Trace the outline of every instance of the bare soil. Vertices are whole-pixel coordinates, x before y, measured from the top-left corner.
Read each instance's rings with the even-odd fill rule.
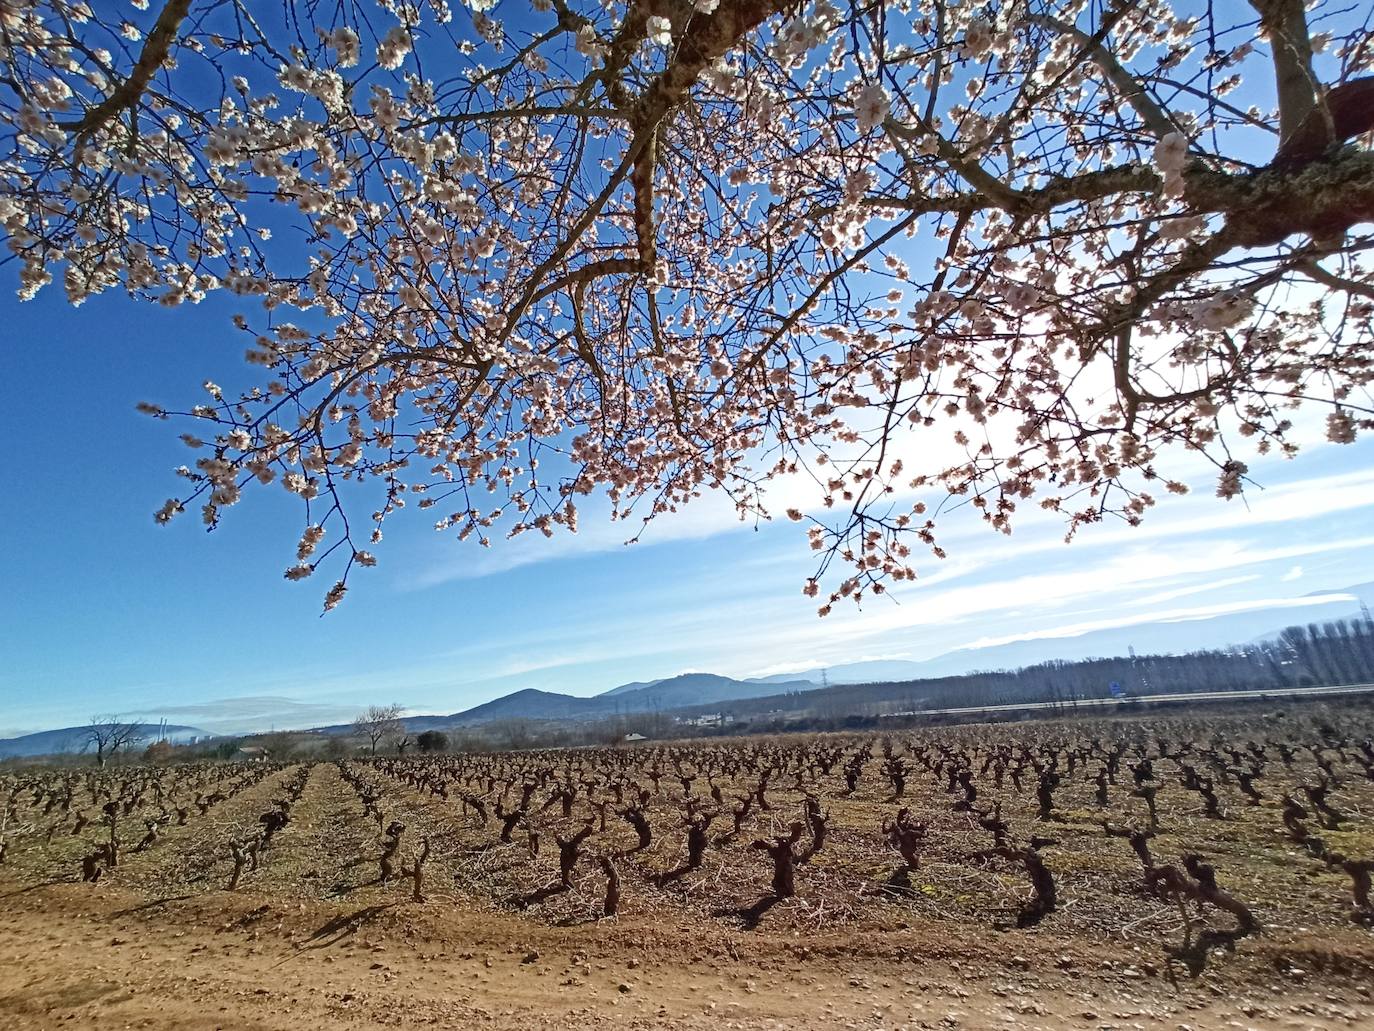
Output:
[[[919,868],[901,892],[889,890],[898,856],[883,844],[880,826],[898,807],[872,763],[852,795],[836,773],[808,782],[830,818],[826,847],[796,867],[797,896],[776,901],[755,925],[740,913],[768,894],[769,863],[748,840],[782,833],[803,807],[802,779],[778,778],[740,836],[729,834],[728,804],[748,790],[754,774],[724,777],[725,798],[703,866],[676,877],[683,855],[682,792],[668,775],[644,805],[656,829],[653,847],[630,855],[635,835],[613,812],[563,892],[540,894],[559,880],[556,836],[586,824],[596,809],[584,796],[567,818],[554,806],[536,811],[509,843],[498,842],[499,821],[483,826],[455,795],[440,797],[407,777],[426,763],[289,766],[252,781],[241,769],[205,775],[235,789],[206,813],[163,825],[154,845],[134,849],[152,802],[124,817],[123,854],[95,885],[80,882],[80,859],[108,834],[97,822],[75,829],[75,813],[53,809],[28,787],[11,794],[11,846],[0,869],[0,1028],[300,1029],[393,1028],[1024,1028],[1115,1029],[1374,1028],[1374,929],[1351,918],[1350,878],[1325,866],[1283,833],[1279,799],[1319,773],[1306,757],[1290,766],[1270,761],[1257,805],[1221,783],[1224,817],[1208,818],[1171,769],[1160,771],[1160,832],[1151,844],[1162,863],[1196,851],[1215,864],[1217,881],[1253,907],[1263,931],[1211,956],[1199,977],[1167,961],[1185,928],[1177,907],[1145,890],[1139,863],[1124,841],[1104,835],[1101,820],[1139,826],[1146,813],[1126,783],[1112,786],[1109,806],[1095,804],[1089,766],[1079,766],[1056,793],[1054,821],[1037,820],[1033,777],[1020,787],[980,777],[980,805],[1001,802],[1017,836],[1053,834],[1042,852],[1059,885],[1058,907],[1035,928],[1012,926],[1028,885],[1016,868],[977,858],[988,837],[934,777],[915,773],[901,802],[931,827]],[[1326,842],[1352,856],[1374,854],[1374,777],[1362,776],[1351,745],[1333,799],[1345,817]],[[261,831],[260,815],[303,782],[289,821],[233,892],[228,842]],[[398,862],[410,862],[425,837],[433,849],[420,903],[405,878],[379,884],[382,827],[395,819],[407,826]],[[595,855],[616,855],[624,885],[619,917],[599,918],[605,882]],[[367,813],[348,777],[359,775],[378,793],[377,813]],[[1188,731],[1199,739],[1217,728],[1211,721]]]
[[[561,929],[500,913],[471,913],[437,902],[392,901],[364,906],[223,892],[153,898],[107,885],[55,884],[8,889],[0,916],[0,1028],[296,1029],[395,1028],[993,1028],[1374,1028],[1374,1006],[1367,978],[1314,969],[1301,975],[1250,965],[1174,986],[1128,950],[1107,956],[1074,940],[1048,939],[1044,932],[978,932],[925,923],[869,940],[846,931],[802,937],[623,920]],[[1029,957],[1048,947],[1055,958],[1048,968]],[[1311,942],[1314,958],[1324,953],[1319,937]]]

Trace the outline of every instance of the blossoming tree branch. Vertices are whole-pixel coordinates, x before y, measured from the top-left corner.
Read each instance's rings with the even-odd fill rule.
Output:
[[[1007,3],[684,0],[344,2],[2,0],[0,4],[0,221],[22,298],[59,279],[72,304],[113,288],[164,307],[198,302],[213,290],[237,295],[249,369],[242,390],[216,387],[181,411],[145,403],[150,415],[181,420],[195,457],[159,522],[195,505],[211,527],[250,490],[289,490],[305,509],[291,580],[330,567],[326,608],[340,602],[353,567],[372,565],[385,520],[410,506],[462,537],[577,528],[577,499],[604,490],[615,518],[640,524],[710,489],[726,490],[743,514],[764,517],[778,481],[813,483],[818,516],[792,508],[819,555],[807,595],[859,599],[913,576],[913,547],[939,548],[923,495],[960,498],[1003,531],[1026,504],[1062,513],[1068,531],[1112,515],[1136,523],[1162,492],[1188,489],[1169,474],[1170,456],[1192,450],[1212,460],[1219,495],[1241,491],[1248,454],[1294,450],[1294,409],[1314,406],[1336,442],[1369,428],[1374,282],[1368,266],[1374,205],[1374,30],[1356,7],[1298,0],[1198,3],[1181,0],[1011,0]]]

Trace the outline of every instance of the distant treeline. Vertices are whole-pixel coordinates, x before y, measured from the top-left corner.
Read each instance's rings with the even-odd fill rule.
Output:
[[[833,719],[931,709],[1075,701],[1111,697],[1113,683],[1128,697],[1170,694],[1348,685],[1374,681],[1374,621],[1365,609],[1359,618],[1286,628],[1273,639],[1243,646],[1173,655],[1155,655],[1047,662],[1011,671],[992,671],[913,681],[842,685],[819,690],[697,707],[693,712],[719,712],[745,721],[769,714],[795,713]]]

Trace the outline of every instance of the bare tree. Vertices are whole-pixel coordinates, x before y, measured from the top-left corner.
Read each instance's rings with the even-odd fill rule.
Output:
[[[404,706],[394,703],[389,705],[372,705],[354,718],[353,725],[355,734],[368,740],[371,754],[375,755],[379,744],[388,738],[405,739],[405,731],[401,716],[405,710]]]
[[[143,738],[143,728],[141,724],[122,720],[118,714],[99,714],[92,717],[84,735],[85,744],[82,751],[94,749],[97,765],[101,768],[122,749],[128,749]]]

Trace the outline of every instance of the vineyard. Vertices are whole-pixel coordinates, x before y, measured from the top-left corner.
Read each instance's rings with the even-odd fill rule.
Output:
[[[1068,983],[1108,972],[1159,997],[1309,989],[1355,1021],[1370,1017],[1367,989],[1351,987],[1374,976],[1374,718],[1353,708],[1254,715],[962,727],[890,735],[777,737],[616,749],[364,758],[288,765],[251,763],[8,772],[0,777],[0,891],[9,905],[0,945],[18,947],[44,911],[87,921],[117,902],[119,921],[144,912],[184,931],[212,917],[258,950],[274,933],[287,952],[352,940],[417,954],[457,939],[534,942],[572,958],[561,989],[575,996],[593,972],[585,956],[667,942],[659,966],[706,953],[780,979],[780,956],[813,979],[860,956],[869,970],[915,970],[937,958]],[[0,1018],[35,1027],[53,1006],[23,1003],[0,973]],[[885,995],[882,987],[849,976],[840,992],[868,1012]],[[541,951],[520,948],[519,970],[538,970]]]

